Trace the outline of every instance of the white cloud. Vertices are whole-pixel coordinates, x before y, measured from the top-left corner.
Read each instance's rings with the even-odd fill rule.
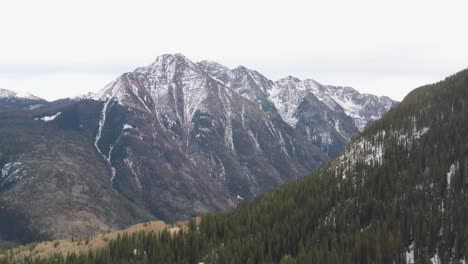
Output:
[[[164,53],[182,53],[194,60],[211,59],[230,66],[242,64],[256,69],[273,79],[290,74],[303,78],[310,77],[324,83],[350,85],[363,91],[387,94],[399,99],[416,85],[432,82],[468,66],[468,38],[465,33],[467,2],[463,1],[362,1],[304,1],[244,0],[232,1],[210,0],[188,1],[115,1],[101,0],[63,1],[55,0],[33,1],[17,0],[0,3],[0,87],[27,90],[49,99],[61,97],[72,91],[81,92],[99,89],[98,85],[109,82],[121,73],[149,63],[158,55]]]

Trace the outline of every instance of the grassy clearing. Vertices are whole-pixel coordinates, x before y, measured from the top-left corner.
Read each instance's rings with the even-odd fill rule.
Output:
[[[87,238],[75,238],[41,242],[29,244],[12,249],[7,252],[7,254],[11,252],[18,258],[29,256],[38,257],[46,257],[56,253],[69,254],[74,253],[78,254],[101,249],[107,246],[110,240],[117,238],[117,236],[125,233],[130,234],[141,231],[148,232],[160,232],[167,228],[172,233],[174,233],[187,228],[187,222],[183,221],[179,222],[174,225],[169,225],[162,221],[152,221],[150,222],[142,223],[131,226],[127,229],[109,232],[109,233],[102,234]],[[0,259],[2,256],[0,253]]]

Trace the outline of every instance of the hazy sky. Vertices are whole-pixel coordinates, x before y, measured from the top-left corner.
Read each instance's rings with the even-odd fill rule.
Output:
[[[257,70],[273,80],[289,75],[305,78],[312,78],[324,84],[352,86],[360,91],[401,99],[413,88],[442,79],[446,76],[468,67],[467,1],[394,0],[390,1],[329,1],[220,0],[160,1],[122,1],[86,0],[74,1],[56,0],[26,1],[17,0],[0,2],[0,88],[29,92],[48,99],[79,95],[91,91],[97,91],[120,74],[151,63],[159,55],[165,53],[182,53],[194,61],[210,59],[231,67],[241,64]]]

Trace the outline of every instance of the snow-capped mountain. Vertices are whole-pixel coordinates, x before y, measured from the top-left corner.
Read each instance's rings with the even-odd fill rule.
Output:
[[[291,77],[287,77],[276,82],[276,85],[272,91],[272,98],[280,110],[281,116],[285,116],[291,125],[295,125],[297,121],[297,117],[294,112],[303,98],[312,93],[316,98],[322,102],[331,110],[337,112],[343,112],[348,116],[352,118],[356,127],[361,131],[367,126],[376,120],[380,119],[385,113],[398,103],[387,96],[380,97],[368,94],[362,94],[350,87],[344,87],[327,85],[323,85],[313,80],[309,79],[302,81],[297,78]],[[291,90],[295,96],[286,99],[280,94],[284,94],[284,90]]]
[[[257,93],[246,86],[241,90],[236,88],[250,80],[242,66],[232,71],[229,87],[223,80],[213,77],[196,64],[179,54],[159,56],[155,62],[146,67],[141,67],[130,73],[123,74],[95,95],[94,99],[103,101],[101,118],[95,140],[95,146],[111,169],[111,182],[117,188],[123,188],[124,181],[128,181],[146,196],[150,196],[153,202],[159,200],[167,204],[173,201],[162,201],[160,192],[152,194],[153,190],[140,183],[156,180],[155,176],[166,179],[169,184],[177,174],[186,171],[185,177],[191,182],[204,183],[203,189],[198,189],[199,195],[207,200],[214,200],[221,204],[234,204],[238,195],[242,197],[253,197],[286,181],[300,177],[317,168],[328,160],[327,156],[290,126],[277,114],[273,104],[266,97],[262,98],[263,90]],[[142,164],[142,158],[150,145],[152,150],[160,149],[158,156],[163,156],[169,171],[163,173],[157,165]],[[263,103],[269,104],[273,114],[268,114],[258,106]],[[161,191],[186,192],[186,187],[178,189],[175,185]],[[173,157],[167,155],[172,152],[178,153]],[[256,83],[252,83],[252,89],[257,87]],[[222,193],[219,197],[210,197]]]
[[[354,120],[346,114],[343,108],[333,100],[318,92],[319,85],[316,81],[308,80],[303,82],[296,78],[292,77],[287,77],[276,82],[276,84],[270,91],[270,96],[282,117],[292,126],[296,128],[302,135],[315,145],[320,147],[328,156],[333,157],[342,151],[351,138],[359,132],[355,125]]]
[[[88,230],[102,231],[154,218],[170,221],[184,219],[209,212],[224,210],[232,207],[244,199],[250,199],[283,183],[306,175],[328,162],[332,156],[336,155],[359,130],[354,117],[358,116],[366,120],[383,112],[387,106],[380,107],[380,101],[370,101],[357,93],[340,93],[341,88],[333,89],[310,80],[301,81],[291,77],[273,82],[258,72],[241,66],[232,70],[217,63],[205,61],[196,63],[179,54],[158,56],[152,64],[121,75],[96,94],[50,102],[29,96],[20,100],[24,105],[15,100],[14,107],[0,112],[0,201],[7,201],[9,207],[21,212],[37,227],[57,236],[67,235]],[[4,92],[6,99],[0,103],[0,111],[7,105],[5,101],[20,96]],[[342,102],[354,102],[355,108],[348,110]],[[42,211],[51,212],[46,217]]]
[[[378,113],[366,114],[367,97],[375,97],[360,94],[353,90],[322,85],[312,80],[303,81],[290,77],[274,82],[255,71],[242,66],[230,69],[218,63],[206,61],[195,63],[180,54],[166,54],[159,57],[151,64],[120,76],[97,93],[92,99],[104,102],[94,143],[95,147],[109,166],[111,172],[110,183],[121,189],[124,181],[131,181],[139,192],[151,196],[140,182],[152,180],[153,175],[143,173],[133,164],[141,164],[144,146],[155,144],[150,150],[159,149],[160,155],[175,151],[180,158],[167,160],[167,165],[171,170],[160,177],[180,172],[175,163],[184,163],[189,172],[186,176],[196,182],[204,182],[204,199],[211,200],[205,193],[215,194],[217,190],[225,194],[226,204],[235,203],[237,196],[253,197],[282,183],[301,176],[316,168],[340,152],[351,138],[359,132],[358,121],[362,119],[369,123],[371,117],[383,114],[387,106],[368,108]],[[128,136],[136,140],[131,143],[127,143]],[[165,141],[164,147],[156,142]],[[158,194],[151,199],[160,199]],[[153,166],[146,164],[145,169]]]
[[[28,93],[17,92],[5,89],[1,89],[0,87],[0,98],[5,99],[18,99],[37,100],[43,100],[43,99]]]
[[[28,93],[22,93],[9,90],[5,89],[0,89],[0,110],[21,110],[38,108],[45,105],[46,101],[43,99]]]
[[[362,94],[350,87],[339,87],[327,85],[323,90],[319,89],[322,95],[321,97],[329,97],[342,107],[347,115],[353,118],[356,125],[361,132],[369,125],[379,119],[389,110],[397,105],[397,102],[386,96],[378,96],[367,94]],[[329,101],[329,99],[324,99],[324,101]]]
[[[378,119],[398,103],[387,97],[379,97],[374,95],[362,94],[350,87],[325,86],[313,80],[309,79],[303,81],[297,78],[290,76],[274,82],[268,79],[256,71],[240,66],[232,70],[215,62],[203,61],[198,63],[203,70],[213,77],[251,101],[256,103],[265,111],[272,114],[277,113],[290,125],[295,128],[305,137],[315,145],[319,147],[331,157],[336,156],[350,140],[354,136],[368,125]]]

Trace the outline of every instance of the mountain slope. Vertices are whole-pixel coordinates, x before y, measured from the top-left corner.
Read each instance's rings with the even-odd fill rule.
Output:
[[[468,255],[468,229],[465,224],[468,219],[468,69],[437,83],[419,88],[410,93],[398,107],[391,111],[356,138],[336,160],[327,167],[310,176],[263,195],[256,201],[242,204],[236,209],[226,213],[206,215],[197,227],[194,222],[189,225],[189,231],[172,237],[165,233],[160,236],[153,234],[138,234],[118,239],[108,249],[92,255],[91,262],[108,261],[119,263],[144,259],[150,261],[156,260],[171,263],[222,263],[226,262],[235,263],[338,263],[465,263]],[[135,249],[148,255],[130,254],[125,249]]]
[[[43,236],[61,237],[70,235],[83,236],[116,228],[124,227],[136,221],[151,219],[152,217],[112,190],[109,185],[107,168],[100,160],[98,154],[94,151],[91,136],[98,121],[94,114],[99,108],[99,102],[84,101],[79,104],[52,103],[33,111],[8,112],[0,113],[0,165],[1,169],[0,186],[0,202],[3,208],[12,208],[7,215],[2,215],[2,219],[11,219],[0,226],[6,230],[0,233],[0,238],[21,243],[36,239],[37,235],[23,239],[7,236],[8,229],[17,222],[18,218],[11,214],[21,214],[27,220],[23,228],[40,231]]]

